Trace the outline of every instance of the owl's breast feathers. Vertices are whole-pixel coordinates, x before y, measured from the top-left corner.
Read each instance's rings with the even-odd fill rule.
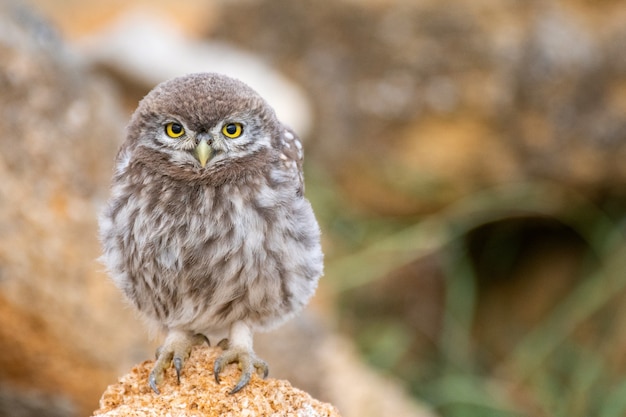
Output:
[[[142,159],[127,161],[126,172],[119,172],[114,181],[112,198],[101,222],[101,236],[105,250],[103,258],[116,283],[133,303],[148,317],[168,327],[181,327],[197,331],[226,326],[236,320],[246,319],[256,327],[270,327],[287,319],[304,305],[313,294],[322,271],[322,256],[319,229],[310,205],[302,195],[301,165],[297,146],[292,140],[290,149],[295,152],[296,159],[279,157],[270,163],[262,164],[260,159],[249,159],[234,176],[232,166],[217,170],[216,177],[204,181],[193,175],[188,178],[163,174],[152,165],[141,163]]]

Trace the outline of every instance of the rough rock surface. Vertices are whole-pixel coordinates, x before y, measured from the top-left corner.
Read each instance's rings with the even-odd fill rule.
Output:
[[[219,385],[215,382],[212,370],[214,360],[221,351],[219,348],[197,347],[193,351],[183,371],[180,384],[176,384],[176,377],[173,368],[169,370],[160,388],[160,395],[156,395],[148,385],[148,376],[154,361],[146,361],[136,366],[117,383],[109,386],[100,400],[100,409],[94,412],[94,416],[113,417],[121,416],[134,417],[162,416],[166,415],[179,416],[215,417],[220,416],[267,416],[272,415],[310,417],[339,417],[338,411],[330,404],[319,402],[303,391],[292,387],[287,381],[270,378],[263,380],[255,374],[249,385],[235,395],[229,395],[229,391],[237,383],[240,373],[235,365],[229,365],[221,375],[221,381]]]
[[[435,1],[407,1],[261,0],[252,2],[235,2],[226,7],[210,32],[211,38],[228,40],[263,55],[305,87],[314,101],[316,116],[308,156],[324,164],[338,182],[344,197],[370,211],[392,215],[424,213],[437,210],[461,197],[490,186],[517,181],[552,180],[592,195],[605,191],[620,193],[626,182],[625,155],[626,67],[622,51],[626,37],[626,3],[621,1],[587,2],[579,1],[511,2],[459,0],[453,6]]]
[[[49,401],[49,415],[54,415],[53,408],[61,407],[59,415],[84,415],[92,410],[104,386],[115,377],[117,366],[128,366],[136,347],[145,345],[146,338],[141,329],[133,325],[133,313],[124,307],[119,295],[96,261],[100,251],[96,236],[96,218],[112,168],[112,161],[125,122],[110,85],[89,75],[48,24],[21,3],[2,0],[0,7],[0,178],[0,347],[0,398],[35,398],[39,404]],[[11,402],[3,401],[10,408],[1,411],[13,416]]]

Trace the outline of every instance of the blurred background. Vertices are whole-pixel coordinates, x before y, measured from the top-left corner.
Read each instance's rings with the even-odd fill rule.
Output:
[[[155,344],[97,263],[96,216],[107,196],[114,155],[135,104],[159,81],[189,72],[218,71],[246,80],[273,104],[282,119],[297,130],[305,143],[307,192],[322,227],[327,269],[313,303],[303,315],[277,331],[256,337],[257,352],[270,362],[271,373],[338,407],[343,416],[626,416],[626,108],[626,3],[619,0],[455,0],[308,0],[156,1],[0,0],[0,416],[83,416],[96,409],[102,390],[136,363],[152,357]]]

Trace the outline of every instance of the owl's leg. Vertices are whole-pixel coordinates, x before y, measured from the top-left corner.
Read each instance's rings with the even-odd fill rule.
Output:
[[[190,356],[192,347],[205,342],[209,343],[208,339],[204,335],[178,330],[171,330],[168,334],[163,344],[157,350],[156,354],[157,358],[154,366],[149,376],[149,383],[154,392],[159,394],[158,386],[162,381],[166,370],[173,362],[176,372],[178,384],[180,381],[180,376],[182,368],[185,362]]]
[[[214,367],[215,382],[220,383],[219,375],[227,364],[237,362],[242,372],[242,374],[238,382],[230,392],[232,394],[238,392],[248,384],[255,369],[263,378],[267,377],[269,370],[267,363],[261,359],[257,357],[252,348],[252,332],[249,326],[243,322],[236,322],[231,326],[228,342],[223,341],[219,344],[225,351],[215,360]]]

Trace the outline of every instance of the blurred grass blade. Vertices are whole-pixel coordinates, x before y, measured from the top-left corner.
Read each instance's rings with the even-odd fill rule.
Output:
[[[517,347],[510,357],[502,366],[505,370],[512,369],[520,379],[528,378],[539,369],[548,356],[586,319],[596,312],[626,287],[626,246],[622,246],[606,257],[608,259],[603,269],[597,272],[579,284],[564,301],[559,304],[550,315],[535,328]]]
[[[492,188],[464,199],[445,210],[376,243],[354,254],[342,257],[327,264],[326,277],[333,277],[328,281],[339,291],[344,291],[384,277],[392,271],[412,261],[439,250],[449,243],[471,230],[483,224],[510,218],[533,215],[555,217],[579,232],[593,246],[602,246],[606,242],[596,237],[599,228],[590,229],[587,219],[600,219],[604,225],[603,230],[612,226],[601,212],[583,198],[563,188],[547,183],[520,183]],[[568,213],[573,208],[577,209],[577,213]]]
[[[598,415],[604,417],[622,417],[626,415],[626,379],[613,390],[609,394],[605,400]]]

